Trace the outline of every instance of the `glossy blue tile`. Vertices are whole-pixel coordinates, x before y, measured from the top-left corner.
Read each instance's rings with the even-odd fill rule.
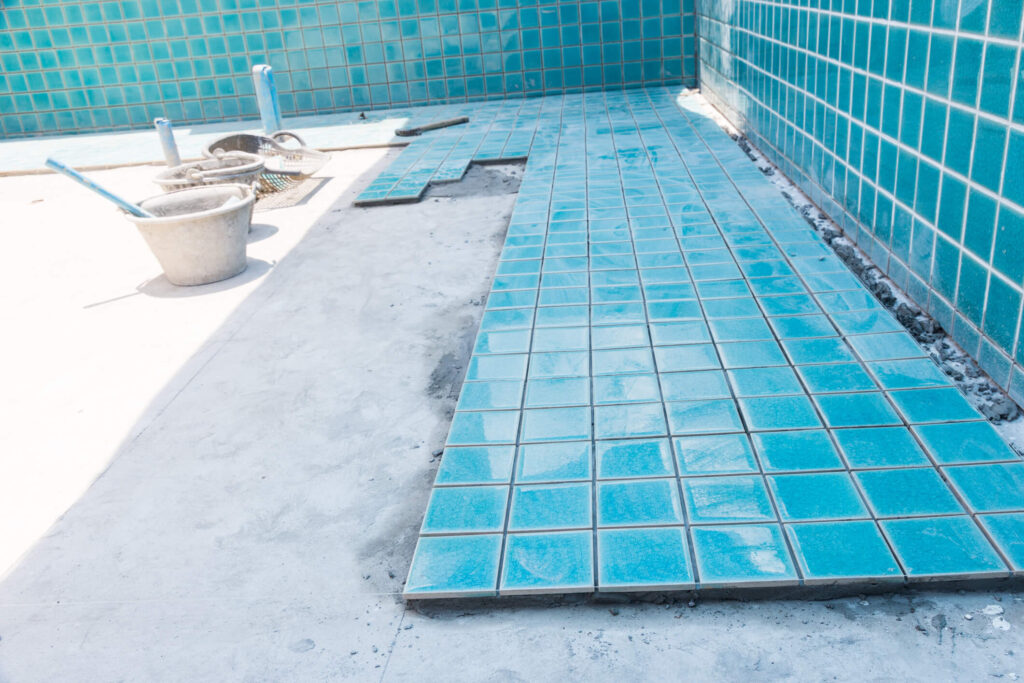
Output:
[[[537,352],[582,351],[589,349],[589,329],[585,327],[580,327],[556,328],[537,328],[533,334],[533,342],[532,351]]]
[[[692,530],[693,542],[700,583],[704,587],[755,585],[796,584],[797,576],[780,528],[774,524],[740,525],[697,527]]]
[[[711,336],[707,326],[703,321],[685,321],[677,322],[650,323],[650,327],[652,342],[655,346],[663,346],[679,344],[691,344],[711,341]]]
[[[622,325],[620,326],[602,326],[593,328],[591,332],[591,339],[594,350],[605,349],[639,347],[645,347],[651,344],[646,326],[640,325]]]
[[[590,379],[586,377],[531,379],[526,383],[525,407],[529,408],[538,407],[553,407],[587,405],[590,401]],[[467,389],[463,389],[463,398]]]
[[[742,423],[733,400],[706,400],[704,401],[676,402],[665,403],[672,435],[678,435],[742,431]]]
[[[653,349],[659,373],[667,372],[715,369],[721,367],[715,347],[709,344],[690,344],[681,346],[658,346]]]
[[[838,333],[826,316],[818,314],[819,315],[806,315],[779,317],[770,318],[769,321],[777,336],[781,339],[815,338],[836,336]]]
[[[966,577],[1003,574],[1009,571],[973,521],[967,516],[946,517],[882,521],[881,524],[905,570],[908,577]]]
[[[526,444],[519,447],[515,478],[516,483],[529,483],[563,481],[589,480],[591,476],[592,445],[589,441],[531,444]]]
[[[765,433],[753,434],[752,440],[760,460],[765,471],[787,471],[841,469],[843,464],[826,432],[821,430],[808,430]]]
[[[737,397],[776,396],[794,394],[803,394],[804,390],[798,378],[790,367],[768,367],[766,368],[753,368],[730,370],[728,374]]]
[[[691,524],[702,524],[732,522],[753,522],[775,520],[775,515],[761,476],[723,476],[721,477],[708,477],[686,478],[682,480],[683,492],[685,503]]]
[[[748,318],[722,318],[709,321],[709,325],[715,340],[720,342],[737,341],[748,341],[769,340],[773,339],[773,334],[765,319],[761,317],[750,317]]]
[[[508,483],[511,478],[515,446],[470,447],[454,447],[445,449],[436,478],[436,484],[479,484]]]
[[[913,428],[935,460],[941,464],[950,464],[1005,460],[1017,460],[1019,457],[988,422],[975,422],[944,424],[918,425]]]
[[[420,537],[404,592],[409,596],[456,597],[488,596],[496,594],[498,571],[502,542],[501,534]]]
[[[973,409],[961,393],[956,388],[935,388],[895,391],[890,393],[890,397],[909,423],[940,422],[962,420],[976,420],[981,418],[980,413]]]
[[[731,392],[725,374],[719,370],[670,373],[664,373],[659,376],[662,394],[665,401],[679,401],[703,399],[730,398]]]
[[[680,475],[730,474],[758,472],[758,466],[746,434],[723,434],[717,435],[691,436],[675,438],[674,442]]]
[[[514,355],[488,355],[474,356],[470,361],[466,377],[468,381],[479,380],[522,380],[525,376],[528,358],[527,354],[516,354]]]
[[[607,439],[666,435],[666,429],[663,403],[648,403],[643,404],[607,405],[597,406],[594,410],[595,435],[597,439]]]
[[[899,566],[874,522],[868,521],[837,521],[790,525],[786,528],[806,583],[829,583],[841,580],[890,578],[899,579],[903,576]]]
[[[448,445],[469,445],[510,444],[515,443],[515,438],[518,431],[520,415],[519,411],[487,411],[485,412],[456,412],[448,436]]]
[[[776,475],[767,478],[782,521],[816,521],[863,518],[870,516],[848,474],[838,472]]]
[[[529,351],[530,341],[530,329],[519,330],[488,332],[481,332],[478,336],[473,352],[478,355],[489,354],[519,354]]]
[[[773,341],[755,341],[751,342],[720,343],[717,348],[721,355],[723,367],[730,368],[757,367],[786,365],[787,361],[778,344]]]
[[[594,375],[634,373],[646,373],[654,371],[654,363],[650,348],[628,348],[626,349],[596,350],[592,355],[592,371]]]
[[[821,365],[804,365],[798,366],[798,371],[811,393],[826,393],[865,391],[877,389],[876,384],[870,375],[858,363],[832,363]]]
[[[809,398],[805,394],[796,396],[781,396],[754,398],[742,398],[739,402],[748,427],[752,430],[802,429],[820,427],[821,423]]]
[[[1024,463],[1015,463],[968,465],[944,468],[944,472],[974,512],[1004,512],[1024,510]]]
[[[929,358],[882,361],[870,363],[869,367],[871,371],[878,379],[881,386],[885,389],[900,389],[944,386],[948,386],[952,384],[949,380]]]
[[[681,524],[683,520],[677,487],[676,479],[644,479],[646,480],[602,482],[598,483],[597,499],[598,503],[598,525],[602,527]]]
[[[871,393],[860,393],[825,395],[815,395],[814,399],[821,411],[828,426],[835,427],[896,425],[901,423],[899,417],[886,400],[882,393],[873,392]]]
[[[677,590],[693,587],[694,579],[690,565],[689,546],[684,528],[676,527],[625,529],[601,529],[597,533],[599,578],[599,589],[614,591],[645,590]]]
[[[465,382],[457,406],[457,410],[479,410],[518,409],[521,403],[523,383],[519,381],[483,381],[479,382]]]
[[[594,405],[616,403],[627,403],[661,401],[661,397],[657,375],[651,374],[630,374],[626,375],[610,375],[598,376],[594,378]]]
[[[674,476],[675,472],[672,461],[671,448],[668,439],[631,439],[614,441],[600,441],[596,443],[597,477],[603,479]]]
[[[928,466],[930,462],[906,427],[874,427],[870,428],[840,429],[833,432],[835,438],[852,468],[900,467],[909,466]]]
[[[911,469],[876,470],[856,472],[855,476],[877,516],[882,517],[952,514],[963,513],[963,509],[939,474],[933,468],[915,468]]]
[[[1006,557],[1008,558],[1013,568],[1017,572],[1024,570],[1024,513],[1008,514],[979,515],[978,518]]]
[[[529,371],[529,378],[560,377],[584,377],[590,374],[590,367],[587,353],[580,351],[533,353],[530,356]]]
[[[558,484],[539,484],[514,486],[508,524],[508,531],[552,530],[563,529],[588,528],[592,527],[592,515],[591,506],[592,492],[590,483],[562,483]]]
[[[523,442],[540,441],[580,440],[591,438],[591,421],[590,408],[584,407],[528,409],[523,412],[521,439]]]
[[[874,361],[910,358],[920,358],[926,355],[910,335],[905,332],[861,335],[850,337],[849,343],[865,361]]]
[[[478,532],[499,532],[503,529],[508,491],[508,486],[461,486],[457,487],[439,487],[434,489],[429,502],[422,527],[422,533],[436,534]]]
[[[592,591],[594,587],[593,550],[593,534],[589,531],[571,531],[567,532],[509,534],[506,541],[504,562],[499,593],[504,595]]]
[[[787,353],[795,364],[810,364],[851,362],[856,360],[850,349],[842,339],[836,338],[821,338],[819,339],[795,339],[783,340],[782,344]]]

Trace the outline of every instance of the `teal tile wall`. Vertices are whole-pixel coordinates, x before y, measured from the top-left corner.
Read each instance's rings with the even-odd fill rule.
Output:
[[[88,2],[77,0],[3,0],[0,4],[0,138],[145,127],[156,116],[167,116],[176,122],[210,122],[258,115],[249,71],[255,62],[273,65],[285,115],[489,99],[660,84],[694,84],[696,71],[694,0],[371,0],[349,1],[297,0],[136,0]]]
[[[1024,344],[1021,330],[1022,286],[1024,282],[1024,87],[1020,65],[1023,2],[1011,0],[697,0],[700,86],[718,107],[803,189],[912,297],[924,306],[1018,402],[1024,402]]]

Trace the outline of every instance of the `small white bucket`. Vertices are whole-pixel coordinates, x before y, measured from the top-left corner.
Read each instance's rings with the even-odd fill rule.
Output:
[[[138,228],[172,284],[187,286],[207,284],[229,278],[242,272],[247,266],[246,252],[247,240],[255,198],[251,186],[223,184],[182,189],[143,200],[137,203],[156,218],[144,218],[125,214]]]

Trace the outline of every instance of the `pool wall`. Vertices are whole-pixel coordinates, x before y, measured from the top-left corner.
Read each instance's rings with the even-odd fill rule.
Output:
[[[902,289],[924,306],[1017,402],[1024,400],[1024,344],[1021,340],[1021,307],[1024,278],[1024,96],[1020,66],[1022,5],[1021,0],[850,0],[783,2],[772,0],[697,0],[701,87],[715,105],[841,226]]]
[[[693,0],[368,0],[356,1],[290,0],[137,0],[90,2],[75,0],[5,0],[0,6],[0,138],[145,127],[158,115],[180,122],[214,122],[258,115],[249,69],[257,62],[274,66],[284,116],[654,85],[696,84],[695,19]]]

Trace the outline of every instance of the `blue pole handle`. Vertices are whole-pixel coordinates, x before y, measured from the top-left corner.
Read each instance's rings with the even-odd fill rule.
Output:
[[[117,205],[124,210],[138,217],[149,218],[156,218],[153,214],[107,190],[93,181],[83,176],[75,170],[52,158],[48,158],[45,163],[46,166],[68,177]]]
[[[166,118],[161,118],[154,119],[154,125],[158,134],[166,163],[168,167],[175,167],[182,163],[174,138],[171,122]]]
[[[254,65],[252,70],[257,101],[264,130],[268,135],[282,129],[280,104],[271,66],[263,64]]]

